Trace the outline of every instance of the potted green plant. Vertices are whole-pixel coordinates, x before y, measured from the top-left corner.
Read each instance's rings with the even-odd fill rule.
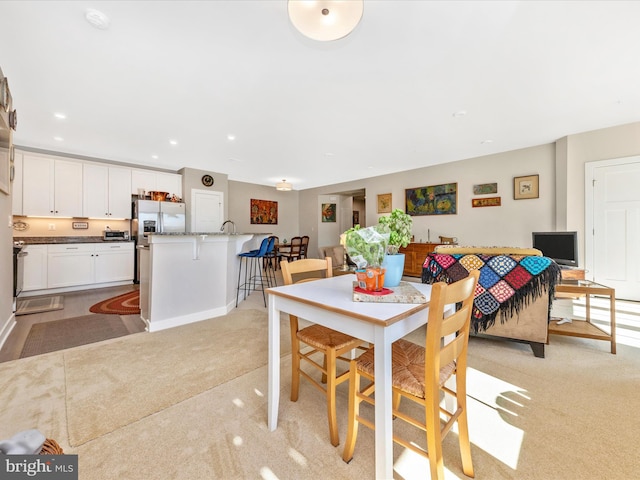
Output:
[[[379,218],[378,224],[388,228],[390,233],[389,241],[385,257],[382,266],[386,269],[384,287],[393,287],[398,286],[401,280],[405,261],[405,255],[399,252],[399,247],[405,247],[410,243],[412,235],[412,217],[399,209],[393,209],[390,215]]]
[[[359,224],[344,232],[345,244],[345,248],[352,261],[356,264],[358,269],[356,273],[360,287],[367,290],[378,291],[382,289],[384,281],[384,270],[382,266],[387,249],[390,234],[387,226],[383,225],[376,225],[362,229]]]

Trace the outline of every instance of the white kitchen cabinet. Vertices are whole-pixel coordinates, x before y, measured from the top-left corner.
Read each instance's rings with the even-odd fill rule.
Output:
[[[35,216],[82,217],[82,163],[47,156],[28,153],[23,153],[23,215]]]
[[[138,190],[143,189],[146,193],[156,190],[156,172],[147,170],[136,169],[132,169],[131,184],[131,195],[138,195]]]
[[[112,167],[104,165],[89,163],[84,163],[83,168],[83,216],[94,218],[121,218],[125,219],[131,217],[131,196],[130,192],[131,176],[131,169],[123,167]]]
[[[161,172],[157,172],[156,179],[156,191],[167,192],[170,194],[173,194],[182,199],[182,176],[178,174],[165,173]]]
[[[128,243],[96,244],[95,249],[95,283],[101,283],[132,280],[134,273],[134,244],[131,242]]]
[[[182,175],[178,174],[137,169],[132,169],[131,186],[131,195],[138,195],[138,189],[144,189],[147,194],[151,191],[155,191],[166,192],[170,194],[174,194],[182,199]]]
[[[54,288],[93,284],[94,283],[95,269],[94,244],[56,244],[48,246],[48,265],[47,288]]]
[[[12,208],[12,215],[23,215],[23,195],[22,197],[23,189],[23,152],[14,149],[14,177],[11,190]]]
[[[48,264],[47,288],[57,288],[77,286],[87,286],[104,283],[128,281],[133,280],[134,272],[134,242],[114,242],[112,243],[102,243],[50,244],[48,250]]]
[[[22,250],[28,254],[24,258],[24,265],[23,292],[34,290],[47,289],[47,279],[48,245],[27,245]]]

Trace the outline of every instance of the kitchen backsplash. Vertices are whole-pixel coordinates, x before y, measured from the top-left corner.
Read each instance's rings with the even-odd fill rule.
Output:
[[[91,219],[77,218],[66,218],[62,219],[54,218],[42,218],[14,216],[13,221],[14,225],[13,234],[14,237],[24,237],[45,236],[49,237],[66,236],[102,236],[103,232],[107,226],[112,230],[119,230],[130,231],[130,220],[124,220]],[[88,223],[88,229],[73,229],[73,222]],[[22,223],[26,224],[26,228],[22,229]]]

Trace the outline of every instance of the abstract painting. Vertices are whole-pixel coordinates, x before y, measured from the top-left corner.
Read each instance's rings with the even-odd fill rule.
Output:
[[[457,214],[457,183],[450,183],[431,186],[405,189],[406,203],[406,213],[413,216],[428,215],[442,215]]]
[[[250,199],[250,209],[251,224],[278,224],[278,203],[275,201],[252,199]]]

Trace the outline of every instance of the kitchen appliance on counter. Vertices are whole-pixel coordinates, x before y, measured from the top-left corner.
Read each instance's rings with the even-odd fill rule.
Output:
[[[136,200],[133,204],[133,208],[131,226],[131,230],[133,238],[137,247],[144,247],[148,246],[148,233],[161,233],[186,232],[185,208],[185,204],[177,202],[168,202],[148,200]],[[139,250],[136,248],[134,279],[134,283],[139,283]]]
[[[114,230],[108,229],[103,231],[103,241],[129,241],[129,231]]]

